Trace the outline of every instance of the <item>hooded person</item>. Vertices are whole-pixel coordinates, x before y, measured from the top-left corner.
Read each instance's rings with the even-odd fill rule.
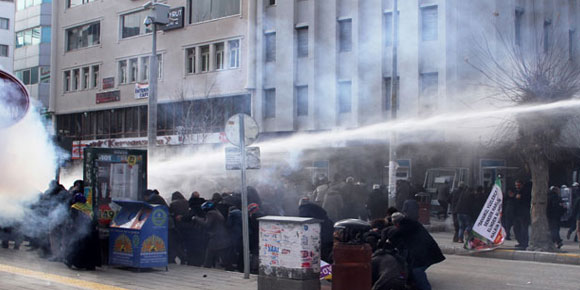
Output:
[[[206,214],[205,218],[193,217],[192,221],[196,224],[206,229],[208,237],[207,249],[204,263],[204,267],[210,268],[215,266],[217,259],[221,260],[223,267],[230,272],[233,269],[231,265],[230,259],[231,241],[225,225],[225,219],[221,213],[216,208],[214,201],[207,201],[200,206]]]
[[[98,266],[101,266],[101,262],[99,240],[97,224],[93,217],[93,209],[91,205],[87,203],[85,196],[81,193],[77,193],[73,198],[73,203],[70,208],[70,218],[66,225],[66,232],[70,234],[66,236],[63,259],[65,264],[70,268],[76,269],[93,270]]]
[[[173,221],[174,227],[169,229],[169,246],[168,253],[169,263],[174,263],[176,257],[179,257],[181,264],[185,263],[187,259],[185,248],[186,240],[188,236],[188,232],[191,228],[191,223],[175,220],[176,216],[185,215],[189,213],[189,206],[188,202],[183,195],[178,190],[172,194],[171,201],[169,208],[169,213]]]
[[[259,223],[258,219],[264,216],[260,210],[260,206],[256,203],[250,203],[247,207],[248,214],[249,234],[249,248],[251,257],[250,258],[250,270],[255,274],[257,270],[259,265]]]
[[[163,205],[167,207],[169,207],[167,203],[164,198],[160,196],[159,192],[156,190],[147,189],[144,194],[144,200],[150,204],[155,205]]]
[[[416,288],[421,290],[426,289],[431,289],[430,285],[425,272],[431,265],[441,262],[445,259],[438,245],[426,229],[417,221],[408,218],[402,213],[397,212],[392,214],[391,218],[394,226],[384,229],[381,239],[386,239],[396,248],[402,252],[407,253],[406,260],[411,273],[411,279],[415,284]]]
[[[322,207],[306,198],[303,198],[300,203],[298,209],[300,217],[309,217],[321,220],[323,221],[321,225],[321,259],[330,264],[333,262],[332,254],[333,242],[334,223],[328,216],[326,211]]]

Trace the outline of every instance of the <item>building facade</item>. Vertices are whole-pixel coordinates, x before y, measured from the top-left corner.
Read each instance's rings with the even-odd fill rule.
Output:
[[[13,69],[14,47],[14,4],[13,0],[2,0],[0,3],[0,69],[7,71],[12,73]]]
[[[38,106],[45,109],[49,107],[50,84],[51,72],[50,68],[51,54],[51,0],[16,0],[15,27],[14,69],[14,73],[26,86],[32,98],[38,101]]]

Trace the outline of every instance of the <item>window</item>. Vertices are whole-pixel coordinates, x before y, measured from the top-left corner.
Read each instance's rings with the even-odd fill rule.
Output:
[[[66,92],[70,91],[71,75],[71,71],[65,71],[63,81],[64,81],[63,86],[63,91]]]
[[[51,73],[50,72],[50,68],[47,66],[41,66],[40,69],[40,82],[43,83],[50,83],[50,77]]]
[[[343,19],[345,20],[340,20],[338,21],[339,29],[339,50],[340,52],[344,52],[351,51],[352,47],[352,20],[350,19]]]
[[[82,5],[85,4],[96,1],[97,0],[67,0],[67,8],[69,8]]]
[[[276,5],[276,0],[268,0],[268,4],[269,6]]]
[[[352,96],[351,87],[351,81],[342,81],[338,83],[338,107],[339,113],[347,113],[351,112],[352,108],[352,101],[351,94]]]
[[[8,30],[9,28],[9,19],[7,18],[0,17],[0,29]]]
[[[551,26],[552,22],[551,19],[547,19],[544,21],[543,30],[544,35],[543,37],[544,51],[546,54],[549,50],[550,46],[550,34]]]
[[[429,6],[421,8],[421,33],[423,41],[433,41],[438,39],[438,10],[438,6]]]
[[[151,33],[152,29],[144,25],[144,21],[151,11],[148,10],[142,10],[127,14],[121,15],[122,34],[122,38],[126,38],[147,33]]]
[[[66,30],[66,35],[67,39],[66,44],[66,51],[74,50],[86,47],[94,46],[100,44],[100,22],[95,22],[93,23],[87,24],[71,28]]]
[[[516,8],[515,13],[515,34],[514,36],[515,44],[519,46],[521,45],[521,32],[523,17],[524,10],[521,8]]]
[[[428,109],[433,108],[437,104],[438,90],[438,72],[432,73],[425,73],[421,74],[420,79],[421,84],[420,89],[420,103],[423,107]]]
[[[216,65],[215,69],[218,70],[224,69],[224,60],[225,54],[224,47],[224,43],[216,43],[215,46],[215,63],[216,61],[215,67]]]
[[[8,53],[9,50],[7,49],[9,48],[8,45],[0,44],[0,57],[7,57],[9,56]]]
[[[393,13],[391,12],[385,12],[383,18],[383,40],[384,46],[392,46],[393,42]],[[397,12],[398,16],[400,16],[400,12]],[[397,41],[399,39],[397,34]]]
[[[265,90],[264,91],[264,118],[274,118],[276,115],[276,90],[274,89],[267,89]]]
[[[240,53],[239,40],[230,40],[229,42],[228,40],[229,54],[229,67],[232,68],[238,68],[240,65]]]
[[[128,82],[127,75],[127,60],[123,60],[119,61],[119,67],[118,65],[119,73],[118,77],[119,81],[119,84],[124,84]]]
[[[301,27],[296,29],[297,35],[297,56],[300,57],[307,57],[308,55],[308,27]]]
[[[224,17],[234,15],[240,14],[240,0],[188,0],[188,7],[189,23],[196,23]]]
[[[187,48],[186,51],[187,58],[186,61],[186,73],[191,74],[196,73],[196,67],[195,69],[196,63],[196,48],[194,47],[190,48]]]
[[[83,67],[82,70],[82,84],[81,89],[83,89],[84,90],[89,88],[90,78],[90,67]]]
[[[570,29],[569,32],[569,57],[570,59],[574,59],[574,56],[576,52],[576,44],[577,46],[576,34],[574,29]]]
[[[143,57],[141,57],[141,69],[140,80],[143,81],[148,80],[149,78],[149,57],[147,56]]]
[[[383,80],[383,86],[384,106],[384,110],[389,110],[391,109],[392,97],[392,90],[391,92],[392,86],[392,78],[390,77],[384,77]],[[397,77],[397,92],[399,92],[400,85],[399,83],[400,79],[401,78]],[[398,100],[400,99],[397,99],[396,105],[397,109],[400,107],[400,103]]]
[[[39,82],[39,71],[40,67],[31,67],[33,68],[28,68],[23,70],[15,71],[15,74],[17,78],[21,80],[23,84],[27,85],[31,85],[38,84]]]
[[[39,5],[44,2],[51,2],[48,0],[49,1],[45,0],[17,0],[17,10],[22,10],[26,8],[34,6]]]
[[[73,72],[72,89],[73,90],[78,90],[80,82],[80,70],[78,69],[74,69]]]
[[[93,65],[92,68],[92,84],[91,88],[98,88],[99,80],[99,65]]]
[[[276,33],[272,32],[270,33],[266,33],[265,36],[265,58],[266,62],[272,62],[276,60]]]
[[[16,33],[16,46],[17,48],[30,45],[36,45],[42,42],[51,42],[49,38],[48,41],[46,41],[45,37],[42,37],[42,31],[46,31],[45,28],[47,27],[41,27],[36,27],[17,32]],[[49,36],[50,38],[50,30],[48,30]]]
[[[296,96],[297,116],[307,116],[308,114],[308,86],[304,85],[305,86],[297,86],[296,89]]]
[[[207,45],[201,47],[201,70],[202,72],[206,72],[209,71],[209,66],[210,54],[209,45]]]
[[[128,70],[129,74],[128,76],[129,82],[136,82],[138,78],[138,58],[131,58],[133,59],[129,59],[129,68]]]

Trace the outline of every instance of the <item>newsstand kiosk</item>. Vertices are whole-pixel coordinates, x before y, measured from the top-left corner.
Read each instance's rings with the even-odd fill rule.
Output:
[[[163,205],[151,205],[145,202],[137,201],[122,201],[114,200],[113,202],[122,207],[113,220],[110,225],[109,240],[109,265],[115,265],[132,267],[138,269],[164,267],[167,271],[168,259],[167,251],[168,245],[168,220],[169,216],[167,207]]]

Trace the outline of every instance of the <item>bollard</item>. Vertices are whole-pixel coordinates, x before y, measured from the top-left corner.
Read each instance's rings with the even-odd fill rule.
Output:
[[[418,201],[419,207],[419,222],[424,225],[429,225],[430,223],[430,214],[431,202],[431,198],[430,194],[426,193],[418,193],[416,196]]]
[[[363,234],[371,229],[370,225],[364,221],[356,219],[349,219],[335,223],[335,227],[334,236],[335,240],[333,250],[334,262],[332,266],[332,290],[370,290],[372,286],[372,276],[371,261],[372,251],[371,246],[363,242]]]
[[[259,239],[260,247],[259,253],[260,259],[258,282],[258,290],[320,290],[320,220],[311,218],[267,216],[258,219],[260,235]]]

